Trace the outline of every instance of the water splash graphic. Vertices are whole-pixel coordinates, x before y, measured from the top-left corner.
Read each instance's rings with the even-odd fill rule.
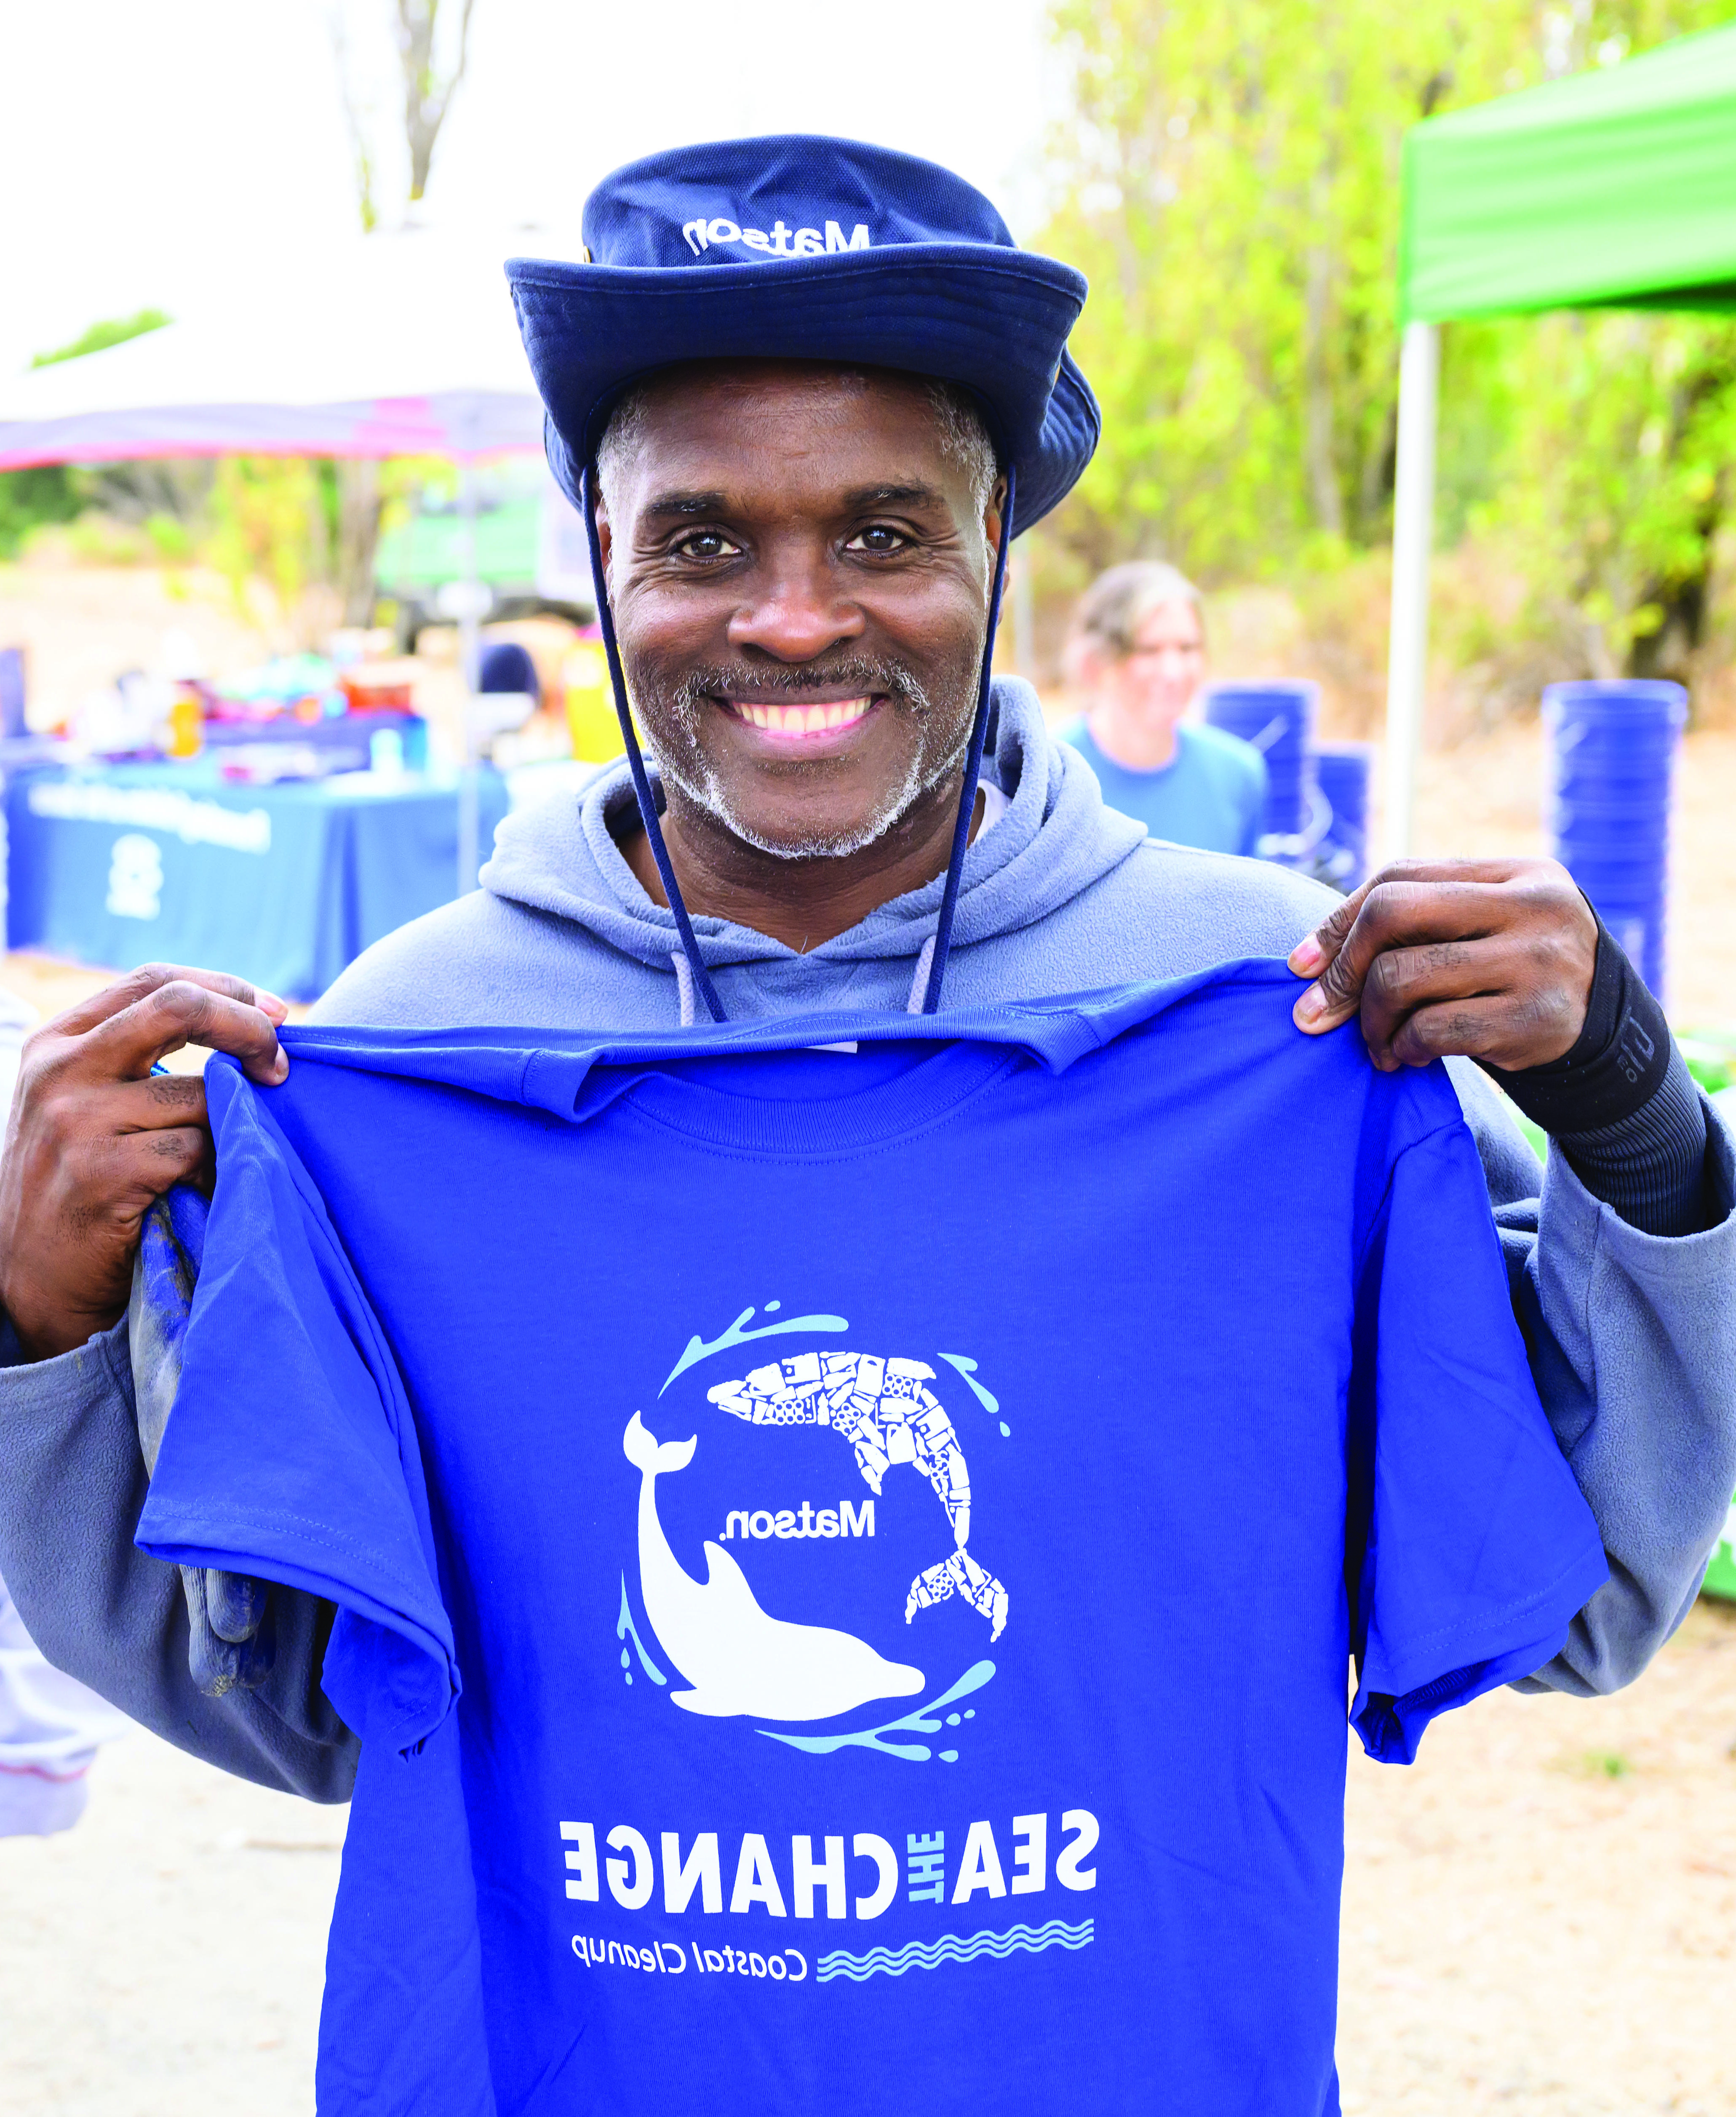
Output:
[[[779,1320],[752,1331],[744,1327],[758,1311],[751,1305],[742,1311],[718,1339],[707,1342],[695,1334],[659,1391],[659,1397],[686,1369],[719,1351],[777,1335],[802,1331],[844,1332],[851,1328],[847,1319],[831,1314],[815,1314]],[[781,1304],[775,1301],[766,1303],[768,1311],[778,1308]]]
[[[877,1727],[829,1736],[798,1736],[763,1728],[757,1732],[813,1755],[833,1754],[847,1747],[862,1747],[912,1762],[930,1761],[934,1753],[926,1744],[889,1742],[882,1737],[910,1730],[938,1735],[944,1723],[943,1709],[982,1688],[995,1674],[995,1664],[985,1659],[972,1665],[944,1694],[930,1703]],[[942,1754],[946,1761],[956,1761],[957,1752]]]
[[[621,1610],[617,1625],[617,1638],[624,1640],[630,1638],[645,1674],[658,1686],[666,1686],[667,1679],[649,1654],[636,1630],[630,1609],[623,1573],[621,1579]],[[624,1667],[627,1666],[629,1657],[624,1645],[621,1659]],[[633,1678],[630,1672],[626,1679],[630,1685]]]

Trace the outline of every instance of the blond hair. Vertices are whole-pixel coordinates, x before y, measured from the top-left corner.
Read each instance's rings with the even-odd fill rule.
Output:
[[[1069,632],[1067,654],[1069,674],[1076,677],[1086,657],[1094,656],[1107,661],[1120,661],[1134,651],[1140,625],[1154,610],[1177,601],[1189,603],[1198,616],[1203,638],[1204,615],[1201,592],[1177,568],[1164,561],[1143,560],[1123,563],[1102,573],[1079,601]]]

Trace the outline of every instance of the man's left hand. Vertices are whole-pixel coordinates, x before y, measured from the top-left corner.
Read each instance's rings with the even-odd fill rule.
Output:
[[[1598,929],[1591,910],[1566,869],[1554,860],[1533,860],[1400,861],[1387,866],[1350,896],[1288,957],[1290,970],[1312,980],[1293,1010],[1297,1026],[1309,1035],[1330,1031],[1357,1014],[1374,1066],[1385,1071],[1462,1054],[1512,1072],[1547,1064],[1567,1054],[1584,1026],[1596,959]]]

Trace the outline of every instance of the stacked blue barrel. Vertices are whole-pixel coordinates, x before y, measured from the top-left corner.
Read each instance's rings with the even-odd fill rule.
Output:
[[[1368,869],[1368,814],[1374,752],[1371,745],[1361,742],[1318,745],[1315,753],[1318,790],[1327,814],[1324,835],[1318,848],[1314,871],[1318,878],[1349,895],[1366,879]]]
[[[1310,681],[1212,686],[1207,694],[1206,715],[1208,722],[1250,743],[1263,754],[1269,779],[1262,852],[1277,857],[1298,848],[1316,820],[1318,805],[1312,734],[1318,709],[1318,686]]]
[[[1688,707],[1686,691],[1674,682],[1636,680],[1560,682],[1545,689],[1543,710],[1549,744],[1548,820],[1555,856],[1568,869],[1652,990],[1661,993],[1664,972],[1669,816],[1674,760]]]

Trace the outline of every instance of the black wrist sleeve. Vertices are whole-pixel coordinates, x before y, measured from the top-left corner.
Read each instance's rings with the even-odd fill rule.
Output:
[[[1552,1136],[1592,1131],[1617,1124],[1642,1108],[1658,1092],[1669,1070],[1673,1047],[1670,1032],[1662,1009],[1600,918],[1595,973],[1585,1024],[1577,1040],[1564,1057],[1547,1065],[1511,1072],[1490,1064],[1484,1068],[1527,1117]]]

